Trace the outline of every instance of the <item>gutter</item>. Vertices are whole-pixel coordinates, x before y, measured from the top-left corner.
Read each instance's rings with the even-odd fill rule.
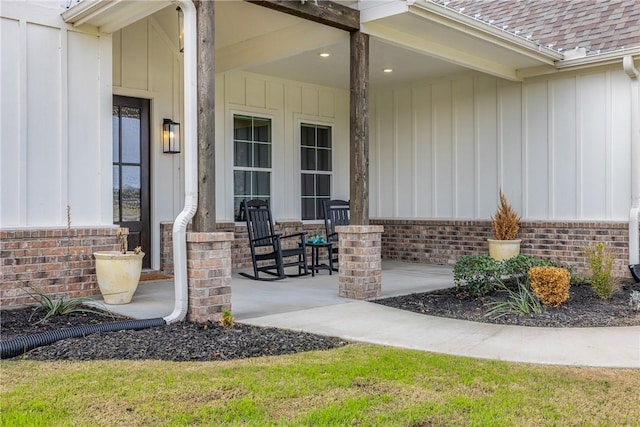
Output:
[[[518,35],[513,34],[484,21],[478,20],[455,9],[450,8],[445,4],[436,3],[432,0],[407,0],[408,11],[456,30],[490,42],[494,44],[526,56],[549,65],[553,65],[564,57],[561,53]]]
[[[640,244],[638,227],[640,219],[640,103],[640,86],[639,81],[640,73],[635,67],[632,55],[628,55],[623,58],[623,68],[625,72],[631,80],[631,206],[629,214],[629,268],[636,282],[640,282]]]
[[[189,223],[196,213],[198,203],[197,126],[197,73],[196,8],[191,0],[177,0],[173,2],[181,8],[184,14],[184,103],[185,167],[185,206],[174,222],[172,235],[173,239],[175,303],[173,312],[164,318],[167,324],[182,321],[186,316],[188,308],[188,289],[186,243],[186,231]]]

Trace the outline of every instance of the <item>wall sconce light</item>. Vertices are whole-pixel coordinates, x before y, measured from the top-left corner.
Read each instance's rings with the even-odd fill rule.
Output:
[[[163,119],[163,152],[173,154],[180,153],[180,124],[174,122],[170,119]]]
[[[183,12],[180,7],[176,8],[178,15],[178,25],[179,45],[179,49],[180,53],[184,53],[184,16]]]

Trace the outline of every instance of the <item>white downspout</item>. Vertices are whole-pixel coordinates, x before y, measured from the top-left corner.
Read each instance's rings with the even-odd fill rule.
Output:
[[[184,14],[184,110],[185,202],[183,210],[177,217],[173,226],[173,243],[175,302],[173,312],[164,318],[167,324],[181,321],[186,317],[188,306],[188,289],[186,243],[186,230],[188,224],[196,213],[198,200],[197,139],[197,71],[196,10],[192,0],[176,0],[175,3],[180,6]]]
[[[631,181],[631,207],[629,215],[629,266],[637,266],[640,262],[639,234],[638,229],[640,214],[640,104],[640,87],[639,82],[640,72],[635,68],[632,56],[628,55],[623,58],[623,68],[625,72],[631,80]]]

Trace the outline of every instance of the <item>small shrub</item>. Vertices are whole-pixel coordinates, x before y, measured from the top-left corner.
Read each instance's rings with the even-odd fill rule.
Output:
[[[234,321],[233,317],[230,311],[228,310],[223,310],[222,312],[222,316],[219,322],[219,325],[225,328],[230,327],[233,325]]]
[[[516,211],[511,206],[507,201],[505,195],[500,188],[499,193],[500,202],[497,210],[494,216],[491,217],[491,222],[494,234],[496,240],[512,240],[516,239],[519,230],[520,218]]]
[[[547,259],[543,259],[521,254],[515,257],[505,260],[498,261],[485,254],[477,256],[464,256],[459,259],[454,268],[454,282],[458,288],[462,285],[466,285],[465,289],[470,293],[474,295],[483,295],[492,291],[497,287],[504,287],[504,282],[523,278],[527,279],[527,272],[531,267],[536,266],[552,265],[551,261]]]
[[[555,307],[559,306],[569,298],[570,278],[570,272],[564,268],[544,266],[546,267],[532,267],[528,272],[528,276],[530,280],[530,285],[533,292],[541,301],[543,304]]]
[[[479,256],[463,256],[459,259],[454,268],[454,282],[458,288],[463,284],[467,286],[464,288],[474,295],[484,295],[494,290],[496,281],[500,281],[500,277],[502,273],[502,266],[499,261],[494,260],[488,255],[484,254]]]
[[[595,293],[602,299],[609,299],[614,292],[615,282],[612,276],[612,272],[614,259],[614,254],[607,249],[604,244],[600,242],[593,246],[588,248],[584,248],[584,252],[588,262],[591,278],[590,276],[591,285]]]

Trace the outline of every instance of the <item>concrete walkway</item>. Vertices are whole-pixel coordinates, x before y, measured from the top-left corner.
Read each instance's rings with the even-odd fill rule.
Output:
[[[380,305],[371,302],[348,300],[337,296],[337,276],[323,272],[315,277],[291,278],[275,282],[258,282],[234,275],[232,285],[232,312],[236,321],[257,326],[276,327],[338,337],[348,340],[456,355],[527,363],[606,367],[640,368],[640,327],[588,328],[540,328],[487,324],[423,315]],[[384,261],[383,266],[383,297],[421,292],[453,286],[451,267],[418,265]],[[173,281],[168,281],[141,283],[132,303],[124,306],[107,306],[110,310],[138,318],[167,316],[173,309]]]

